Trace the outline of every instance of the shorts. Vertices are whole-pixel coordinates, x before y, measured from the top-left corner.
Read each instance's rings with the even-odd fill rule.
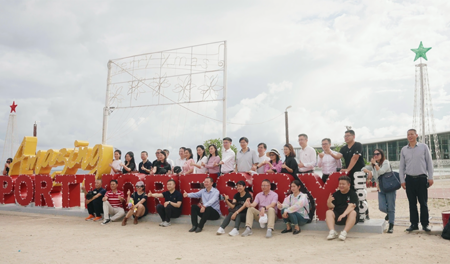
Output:
[[[343,217],[341,221],[338,221],[338,218],[341,217],[339,216],[345,212],[346,211],[334,211],[335,215],[335,224],[338,225],[345,225],[347,220],[347,218],[348,216]],[[358,213],[356,213],[356,217],[355,226],[358,223],[359,217]]]

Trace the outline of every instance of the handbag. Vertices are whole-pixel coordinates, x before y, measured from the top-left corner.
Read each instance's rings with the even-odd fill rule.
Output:
[[[395,191],[401,188],[400,178],[398,173],[393,171],[391,166],[391,171],[383,174],[378,177],[380,190],[385,193],[387,193]]]

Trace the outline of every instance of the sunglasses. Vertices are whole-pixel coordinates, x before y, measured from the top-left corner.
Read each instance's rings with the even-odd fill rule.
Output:
[[[381,155],[381,153],[374,153],[374,156]]]
[[[143,188],[145,186],[135,186],[138,188]]]
[[[7,161],[6,163],[11,163],[11,161]]]
[[[271,153],[270,152],[269,156],[275,156],[275,154]]]
[[[160,154],[162,152],[155,152],[155,154]]]

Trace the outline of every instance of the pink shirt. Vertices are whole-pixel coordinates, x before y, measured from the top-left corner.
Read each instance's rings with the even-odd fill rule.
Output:
[[[220,161],[220,157],[218,156],[211,156],[207,162],[205,166],[208,170],[208,173],[211,174],[215,173],[219,173],[220,166],[214,166],[215,162],[216,163],[218,164]]]
[[[254,202],[258,204],[258,209],[259,211],[262,207],[270,205],[271,203],[275,203],[275,205],[278,201],[278,194],[270,190],[268,194],[264,196],[264,192],[261,192],[256,195]],[[274,209],[275,209],[275,213],[277,213],[277,206],[275,206]]]
[[[281,171],[283,162],[280,159],[279,162],[276,164],[272,164],[274,169],[276,170],[276,172],[280,173]],[[270,165],[269,164],[265,164],[264,169],[265,174],[267,171],[272,169]],[[271,162],[270,160],[269,162]]]
[[[184,164],[182,168],[184,174],[185,173],[186,173],[192,169],[194,169],[194,166],[190,163],[194,162],[195,163],[193,159],[188,159],[190,160],[187,160]],[[190,172],[193,173],[194,173],[194,171]]]

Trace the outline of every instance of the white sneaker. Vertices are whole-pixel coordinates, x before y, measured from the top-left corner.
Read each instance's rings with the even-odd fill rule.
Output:
[[[246,229],[241,235],[242,237],[246,237],[247,236],[252,235],[252,229],[248,227],[246,227]]]
[[[235,228],[230,232],[229,233],[230,236],[235,236],[239,235],[239,231]]]
[[[217,235],[221,235],[226,233],[225,232],[223,228],[221,227],[220,226],[216,233]]]
[[[165,222],[166,221],[164,221],[160,223],[159,226],[163,226]]]
[[[164,223],[163,221],[162,227],[166,227],[171,226],[171,223],[166,221]]]
[[[338,237],[338,233],[334,230],[331,230],[329,233],[329,235],[327,237],[328,240],[330,240],[334,239]]]
[[[342,231],[341,232],[339,236],[339,238],[341,241],[345,241],[347,234],[348,233],[344,230]]]

